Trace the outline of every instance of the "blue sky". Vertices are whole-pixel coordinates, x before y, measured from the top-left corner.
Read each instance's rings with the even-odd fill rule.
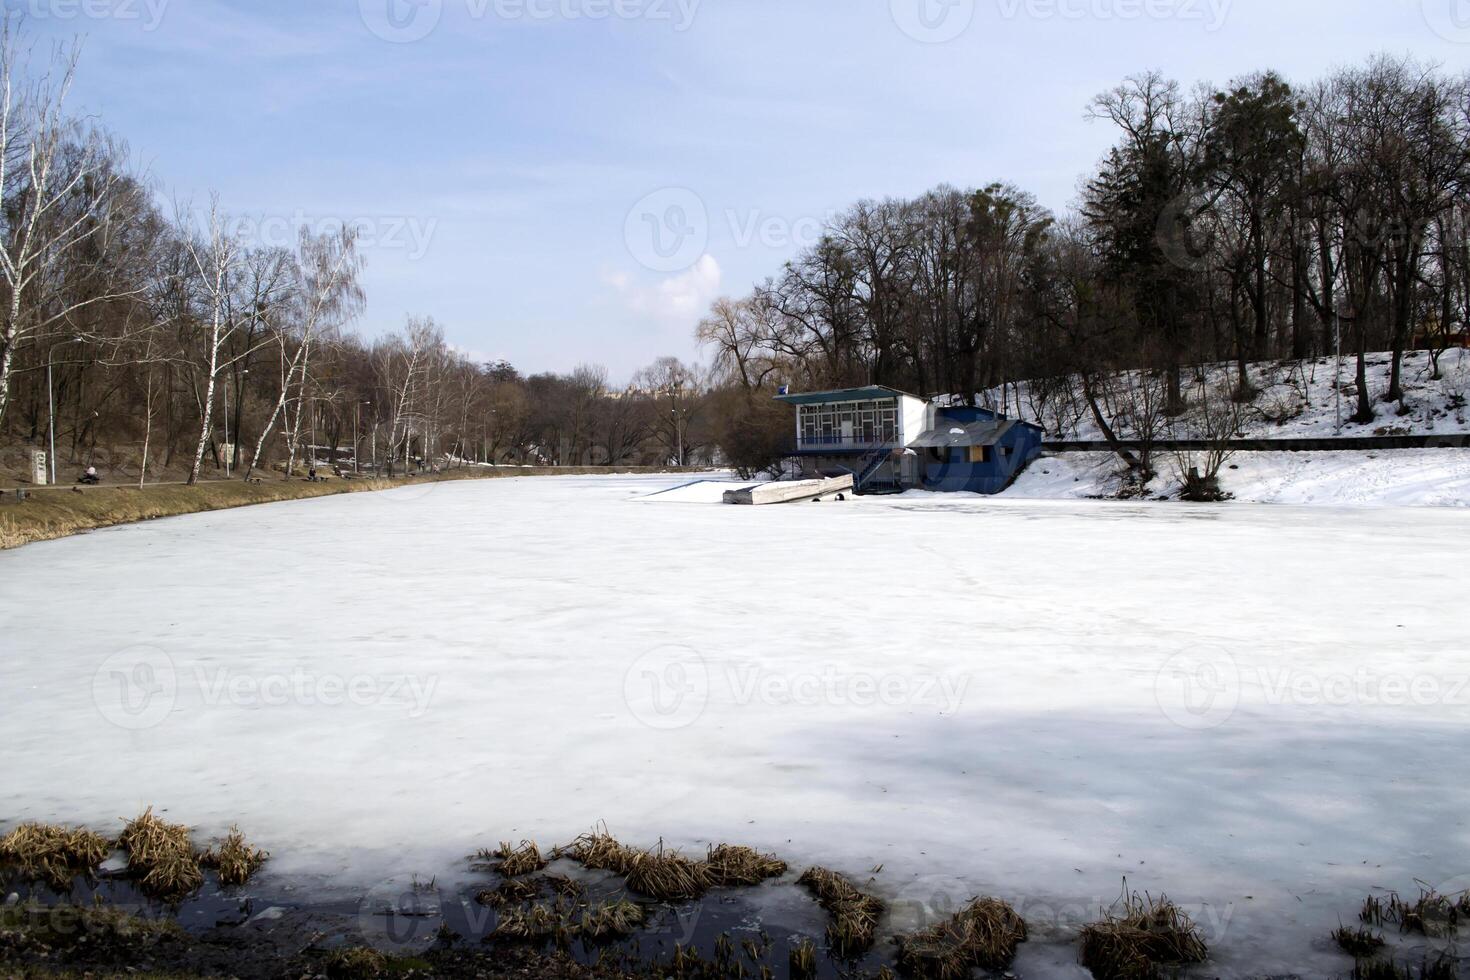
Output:
[[[357,329],[368,336],[398,327],[408,313],[436,316],[456,346],[484,357],[505,356],[523,370],[568,370],[580,362],[604,363],[617,381],[662,353],[695,358],[692,328],[711,298],[745,292],[811,239],[825,216],[859,199],[912,195],[944,181],[965,187],[1009,179],[1062,211],[1113,135],[1083,115],[1088,99],[1133,72],[1156,67],[1186,82],[1217,82],[1269,66],[1302,81],[1380,51],[1414,54],[1458,70],[1470,60],[1470,0],[3,0],[44,37],[85,36],[85,54],[73,102],[123,136],[164,197],[204,201],[213,189],[232,214],[252,218],[263,239],[296,222],[364,221],[368,308]]]

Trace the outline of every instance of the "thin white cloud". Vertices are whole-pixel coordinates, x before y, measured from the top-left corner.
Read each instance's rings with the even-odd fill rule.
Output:
[[[721,267],[713,256],[705,254],[688,270],[665,278],[652,285],[637,284],[624,272],[605,274],[602,281],[616,291],[632,314],[657,320],[662,324],[692,326],[719,294],[722,278]]]

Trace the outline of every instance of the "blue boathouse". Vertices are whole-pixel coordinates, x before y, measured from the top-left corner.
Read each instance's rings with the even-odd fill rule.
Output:
[[[1040,427],[981,408],[945,406],[883,385],[858,388],[778,396],[778,400],[797,408],[795,456],[801,461],[804,478],[852,473],[858,492],[896,492],[908,489],[989,494],[1000,493],[1040,454],[1044,433]]]

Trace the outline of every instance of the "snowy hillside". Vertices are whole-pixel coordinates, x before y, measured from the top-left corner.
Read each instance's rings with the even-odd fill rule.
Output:
[[[1366,426],[1347,421],[1356,409],[1355,359],[1344,355],[1341,365],[1343,436],[1362,436],[1378,434],[1458,434],[1470,432],[1470,350],[1450,350],[1440,358],[1441,379],[1433,380],[1428,352],[1405,353],[1403,375],[1408,414],[1399,416],[1399,406],[1379,401],[1388,388],[1392,356],[1387,352],[1368,355],[1368,380],[1378,417]],[[1328,437],[1337,434],[1336,359],[1327,357],[1298,362],[1263,361],[1250,366],[1251,381],[1260,393],[1244,411],[1239,437],[1260,439]],[[994,389],[981,395],[988,404],[1042,425],[1052,439],[1085,441],[1103,438],[1079,391],[1048,398],[1042,386],[1023,383],[1004,392]],[[1119,417],[1118,394],[1124,385],[1138,385],[1139,374],[1132,373],[1099,380],[1099,399],[1121,437],[1134,435]],[[1209,388],[1234,383],[1235,365],[1223,363],[1210,366],[1203,375]],[[1178,438],[1196,437],[1187,420],[1177,421],[1170,434]],[[1199,377],[1190,372],[1185,375],[1185,385],[1197,391]]]
[[[1470,449],[1425,449],[1376,452],[1353,451],[1300,453],[1280,452],[1242,452],[1232,457],[1220,476],[1222,488],[1240,502],[1318,505],[1344,507],[1379,506],[1433,506],[1470,507]],[[1044,456],[1032,464],[1003,496],[1016,499],[1083,499],[1116,496],[1123,485],[1118,458],[1108,453],[1068,453]],[[1150,484],[1150,496],[1177,499],[1180,487],[1168,454],[1157,464],[1161,474]]]

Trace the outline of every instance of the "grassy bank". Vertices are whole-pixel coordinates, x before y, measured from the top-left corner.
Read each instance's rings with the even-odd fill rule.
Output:
[[[541,468],[471,468],[452,470],[438,475],[389,479],[332,480],[322,483],[268,478],[259,483],[211,482],[194,486],[164,485],[121,487],[51,488],[32,491],[24,502],[7,493],[0,504],[0,550],[15,548],[28,543],[59,538],[99,528],[188,514],[276,502],[391,489],[428,483],[535,476],[604,475],[618,473],[655,473],[679,471],[659,468],[549,467]]]

